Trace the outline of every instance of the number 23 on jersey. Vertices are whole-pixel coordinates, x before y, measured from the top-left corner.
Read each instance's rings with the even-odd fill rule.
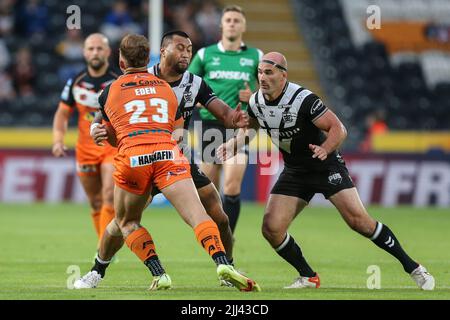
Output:
[[[149,123],[149,118],[145,112],[148,109],[152,113],[151,117],[151,121],[159,123],[168,123],[169,119],[168,114],[168,101],[160,98],[152,98],[148,100],[133,100],[125,104],[124,107],[127,113],[133,112],[129,120],[129,124],[145,123]]]

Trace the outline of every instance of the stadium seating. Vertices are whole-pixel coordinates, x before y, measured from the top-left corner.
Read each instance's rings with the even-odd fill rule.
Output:
[[[316,64],[323,80],[325,91],[334,108],[351,130],[350,145],[354,145],[364,134],[364,118],[370,113],[378,109],[386,110],[388,126],[393,129],[418,129],[437,130],[448,129],[450,118],[450,42],[427,38],[427,27],[432,26],[450,27],[450,2],[443,0],[357,0],[324,1],[304,0],[293,1],[299,17],[299,27],[307,40],[311,51],[315,53]],[[369,30],[366,26],[366,19],[371,14],[367,12],[369,5],[378,5],[381,10],[382,29]]]
[[[366,115],[378,109],[385,109],[389,127],[393,129],[422,129],[437,130],[448,129],[450,117],[450,39],[445,39],[445,28],[450,26],[450,2],[445,0],[344,0],[334,1],[292,0],[298,19],[298,27],[310,50],[326,99],[351,131],[346,147],[352,148],[363,139]],[[44,39],[27,38],[18,34],[6,35],[3,39],[12,57],[24,44],[30,48],[37,77],[34,96],[20,96],[8,102],[0,102],[0,126],[50,126],[60,93],[64,84],[58,76],[59,67],[66,61],[55,52],[55,47],[64,35],[67,6],[72,2],[68,0],[48,0],[44,2],[48,9],[48,33]],[[82,9],[82,35],[98,31],[103,19],[111,8],[111,0],[93,1],[81,0],[76,2]],[[378,5],[381,10],[383,29],[368,30],[365,23],[368,5]],[[177,1],[167,1],[169,7],[179,5]],[[71,117],[72,124],[76,122],[76,117]]]
[[[34,95],[25,97],[19,94],[12,101],[0,101],[0,127],[19,126],[47,127],[52,125],[53,118],[64,83],[59,76],[59,70],[65,62],[64,58],[58,55],[55,49],[58,43],[64,38],[66,30],[67,8],[74,3],[69,0],[47,0],[40,2],[48,9],[48,18],[47,33],[44,38],[34,37],[26,37],[16,32],[2,37],[13,61],[16,52],[22,47],[29,47],[32,53],[33,65],[36,71],[37,79],[33,85]],[[114,2],[109,0],[98,0],[94,1],[84,0],[77,0],[75,3],[81,8],[81,31],[83,36],[99,31],[105,17],[111,9]],[[176,6],[184,5],[180,1],[174,0],[165,1],[166,11],[170,11]],[[18,7],[22,5],[27,1],[17,1],[13,10],[18,14]],[[113,58],[117,58],[117,43],[113,48]],[[145,16],[143,10],[138,10],[139,19]],[[76,117],[71,117],[71,126],[76,124]],[[166,28],[171,26],[170,21],[165,21]],[[197,5],[202,4],[198,0]],[[129,1],[135,3],[140,1]]]

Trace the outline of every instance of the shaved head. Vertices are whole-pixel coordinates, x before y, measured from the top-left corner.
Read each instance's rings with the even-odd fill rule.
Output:
[[[101,33],[94,33],[92,34],[91,34],[85,39],[84,46],[86,46],[92,42],[100,42],[109,47],[109,41],[107,37]]]
[[[287,63],[286,59],[282,53],[276,52],[271,52],[264,55],[259,63],[258,68],[258,78],[261,90],[266,99],[272,101],[279,97],[287,83]]]
[[[262,57],[261,62],[269,63],[277,67],[283,67],[279,69],[281,69],[285,71],[287,71],[287,61],[284,55],[278,52],[269,52]]]
[[[111,50],[110,49],[109,42],[107,37],[100,33],[93,33],[86,38],[84,44],[84,56],[88,66],[92,71],[96,71],[104,69],[108,67],[108,59],[110,55]]]

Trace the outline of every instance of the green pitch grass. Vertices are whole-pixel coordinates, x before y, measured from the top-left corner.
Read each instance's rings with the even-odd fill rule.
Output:
[[[216,275],[214,263],[197,243],[191,228],[186,226],[171,207],[146,209],[142,223],[151,231],[164,266],[172,278],[174,289],[162,292],[146,292],[151,279],[150,273],[138,259],[125,246],[119,253],[119,262],[110,266],[105,279],[97,289],[80,291],[67,289],[67,283],[72,283],[79,265],[82,275],[89,270],[96,250],[96,237],[92,227],[87,206],[70,204],[52,205],[41,204],[25,205],[0,204],[0,299],[261,299],[450,299],[450,214],[448,209],[416,209],[404,207],[392,209],[371,208],[371,214],[388,225],[395,233],[408,253],[427,267],[436,279],[437,286],[435,291],[427,292],[419,290],[397,261],[372,243],[349,229],[334,208],[308,208],[299,216],[290,229],[291,233],[301,245],[304,253],[315,270],[320,274],[322,286],[319,290],[282,290],[283,286],[290,284],[297,273],[273,251],[261,235],[260,228],[264,209],[260,205],[244,204],[236,233],[235,260],[237,268],[246,272],[260,283],[263,291],[259,293],[243,293],[231,288],[220,287]],[[369,290],[366,285],[369,275],[366,270],[372,265],[377,265],[381,271],[381,290]]]

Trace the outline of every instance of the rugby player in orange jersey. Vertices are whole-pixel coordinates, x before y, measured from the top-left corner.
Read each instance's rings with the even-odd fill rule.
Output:
[[[74,77],[68,80],[63,90],[60,103],[54,117],[53,126],[53,143],[52,152],[55,157],[65,157],[67,149],[64,144],[64,139],[67,129],[69,119],[74,110],[78,110],[78,140],[76,146],[76,163],[77,173],[88,198],[92,211],[91,215],[97,234],[100,240],[106,227],[114,217],[113,200],[113,158],[116,153],[116,149],[108,144],[104,147],[97,146],[90,137],[90,124],[96,111],[99,110],[98,96],[105,87],[117,78],[116,74],[110,70],[108,59],[111,51],[106,37],[98,32],[87,37],[84,44],[84,52],[87,68]]]
[[[242,128],[248,126],[248,116],[245,112],[241,111],[239,106],[234,110],[221,100],[215,94],[202,78],[187,71],[188,66],[192,57],[192,43],[189,37],[184,31],[174,30],[164,34],[161,40],[161,62],[148,69],[149,72],[168,82],[177,97],[179,106],[177,112],[180,116],[175,125],[184,129],[182,133],[187,133],[192,114],[198,102],[207,109],[228,128]],[[218,226],[220,234],[228,260],[233,264],[233,237],[228,218],[223,209],[219,193],[213,184],[192,160],[190,162],[190,172],[201,201],[206,211]],[[106,261],[110,260],[123,244],[122,238],[113,236],[106,231],[103,236],[108,239],[102,240],[99,250],[100,256]],[[99,146],[108,136],[104,125],[100,126],[94,125],[102,123],[102,113],[98,111],[92,125],[93,129],[91,135]],[[182,150],[188,150],[184,154],[190,159],[190,151],[186,142],[180,140],[179,145]],[[149,203],[154,195],[161,193],[157,188],[153,188]],[[174,133],[174,137],[178,142],[180,134],[178,129]],[[227,281],[221,281],[221,285],[232,286]]]
[[[148,40],[142,35],[127,35],[121,40],[119,64],[124,74],[104,90],[99,99],[102,113],[108,129],[110,143],[118,146],[118,153],[115,158],[115,168],[114,179],[115,183],[114,202],[117,217],[108,227],[109,234],[123,237],[127,245],[148,268],[154,277],[150,289],[154,290],[171,288],[171,280],[165,271],[157,255],[153,239],[149,233],[140,223],[143,211],[151,194],[153,186],[158,188],[177,210],[185,222],[193,228],[198,241],[216,263],[219,279],[228,281],[241,291],[260,291],[259,286],[255,282],[236,271],[227,259],[216,223],[208,216],[200,201],[191,177],[189,164],[172,138],[178,105],[177,98],[168,83],[147,72],[147,66],[149,59],[149,49]],[[74,287],[78,289],[87,288],[95,288],[102,279],[109,261],[102,260],[100,251],[92,270],[75,282]]]

